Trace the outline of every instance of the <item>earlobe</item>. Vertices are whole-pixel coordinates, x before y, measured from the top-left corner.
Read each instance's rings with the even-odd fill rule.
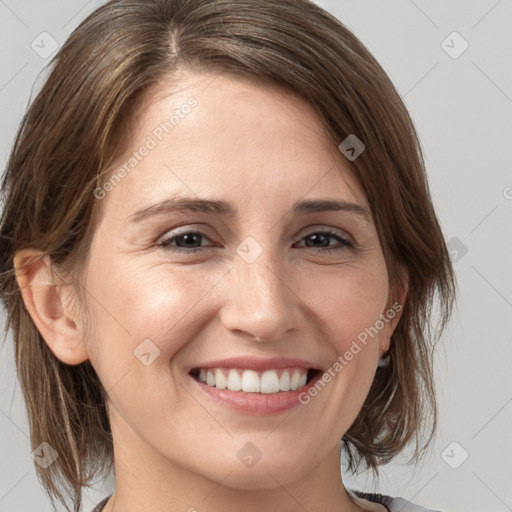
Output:
[[[70,295],[73,291],[71,286],[63,284],[52,271],[49,257],[39,250],[33,249],[25,249],[16,253],[14,260],[14,266],[17,280],[25,306],[38,330],[46,343],[55,356],[64,363],[71,365],[79,364],[88,359],[88,353],[83,334],[72,317],[69,302]]]

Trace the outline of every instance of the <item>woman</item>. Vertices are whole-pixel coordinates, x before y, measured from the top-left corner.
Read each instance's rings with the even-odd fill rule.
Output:
[[[72,34],[57,55],[49,77],[22,122],[3,181],[4,208],[1,226],[2,295],[16,346],[17,371],[27,403],[36,470],[50,498],[66,503],[62,484],[78,512],[82,508],[82,488],[114,468],[116,490],[95,508],[102,511],[333,510],[426,510],[400,499],[345,488],[339,465],[341,448],[347,453],[350,472],[363,465],[375,472],[413,442],[417,461],[430,442],[437,421],[432,372],[432,346],[450,316],[455,286],[449,255],[431,201],[418,139],[407,111],[386,74],[361,43],[337,20],[307,0],[113,0],[93,13]],[[430,314],[437,293],[440,316],[436,331]]]

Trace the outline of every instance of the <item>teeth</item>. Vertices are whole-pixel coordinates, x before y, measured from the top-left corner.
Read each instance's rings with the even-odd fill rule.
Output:
[[[216,369],[215,372],[214,376],[215,374],[214,384],[217,388],[222,389],[226,389],[227,387],[227,380],[226,378],[220,369]]]
[[[214,374],[210,371],[208,371],[206,375],[206,383],[210,386],[214,386],[215,384],[215,379]]]
[[[291,377],[290,389],[292,390],[296,390],[299,386],[300,375],[298,372],[294,372],[292,378]]]
[[[237,391],[268,394],[284,391],[296,390],[306,385],[307,379],[307,369],[298,368],[275,370],[268,370],[261,373],[251,370],[229,369],[214,368],[216,369],[200,369],[197,380],[210,386],[220,389],[227,389],[231,391]]]
[[[227,383],[227,389],[233,391],[240,391],[242,388],[242,380],[237,370],[233,369],[231,369],[228,374]],[[212,385],[213,386],[215,385],[215,381]],[[207,373],[211,373],[209,370]]]
[[[279,381],[279,386],[280,390],[285,391],[289,391],[290,389],[290,381],[291,383],[290,375],[288,371],[286,371],[282,373],[282,374]]]
[[[241,387],[242,391],[247,392],[260,392],[260,380],[257,372],[251,370],[247,370],[243,372],[241,380]],[[235,370],[230,370],[230,373],[233,372],[239,373]]]
[[[279,387],[279,378],[276,372],[271,370],[263,372],[261,379],[261,390],[260,388],[261,393],[274,393],[279,392],[280,388]]]

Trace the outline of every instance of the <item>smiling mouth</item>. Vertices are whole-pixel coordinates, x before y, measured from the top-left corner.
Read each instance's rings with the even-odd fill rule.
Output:
[[[213,388],[250,393],[270,394],[291,391],[295,391],[305,386],[321,372],[313,368],[300,368],[288,368],[272,369],[261,372],[247,369],[233,368],[194,368],[190,371],[190,375],[197,381]]]

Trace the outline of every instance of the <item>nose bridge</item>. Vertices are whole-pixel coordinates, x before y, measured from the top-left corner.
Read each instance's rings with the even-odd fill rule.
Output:
[[[225,327],[232,330],[243,331],[248,336],[270,341],[283,336],[293,325],[294,295],[289,289],[285,281],[285,274],[283,261],[275,248],[279,244],[273,243],[271,249],[265,247],[253,237],[247,237],[236,249],[237,254],[231,274],[231,286],[233,287],[228,304],[225,304],[223,322]],[[271,234],[267,233],[267,240],[271,238]]]

